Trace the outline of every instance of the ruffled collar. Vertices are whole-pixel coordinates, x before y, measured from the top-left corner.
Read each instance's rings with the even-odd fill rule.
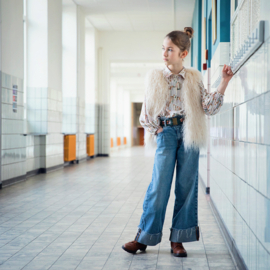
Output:
[[[177,74],[173,74],[169,68],[165,65],[164,69],[163,70],[164,75],[168,78],[169,77],[172,75],[182,76],[185,80],[185,78],[186,69],[183,65],[183,69]]]

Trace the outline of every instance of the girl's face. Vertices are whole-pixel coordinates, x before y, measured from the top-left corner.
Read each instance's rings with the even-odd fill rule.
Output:
[[[165,65],[173,65],[177,64],[182,63],[182,59],[185,58],[188,53],[187,51],[181,52],[178,46],[175,45],[170,39],[166,37],[163,42],[162,49],[162,55]]]

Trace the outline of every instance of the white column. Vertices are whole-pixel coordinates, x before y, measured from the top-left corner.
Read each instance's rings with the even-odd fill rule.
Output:
[[[46,169],[63,165],[63,137],[61,133],[62,129],[62,82],[61,78],[62,74],[62,0],[42,0],[38,1],[32,0],[27,0],[26,4],[27,12],[27,40],[26,44],[27,50],[27,92],[27,110],[28,134],[33,134],[34,138],[28,137],[29,149],[34,148],[34,156],[29,156],[28,170],[41,168]],[[34,158],[35,163],[29,162]],[[36,162],[40,156],[40,163]]]

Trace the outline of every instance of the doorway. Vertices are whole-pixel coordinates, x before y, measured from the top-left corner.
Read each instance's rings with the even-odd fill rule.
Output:
[[[142,103],[132,103],[131,110],[131,133],[131,138],[132,146],[139,146],[139,145],[143,146],[144,144],[144,129],[141,125],[139,121],[139,119],[142,107]]]

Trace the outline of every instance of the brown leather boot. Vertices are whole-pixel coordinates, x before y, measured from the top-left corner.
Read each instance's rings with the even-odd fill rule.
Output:
[[[172,252],[174,256],[179,257],[187,257],[187,253],[182,244],[183,243],[171,242],[171,254]]]
[[[126,251],[130,253],[131,253],[135,254],[139,248],[141,251],[145,251],[147,246],[147,245],[142,244],[134,240],[134,241],[129,242],[123,245],[122,248]]]

